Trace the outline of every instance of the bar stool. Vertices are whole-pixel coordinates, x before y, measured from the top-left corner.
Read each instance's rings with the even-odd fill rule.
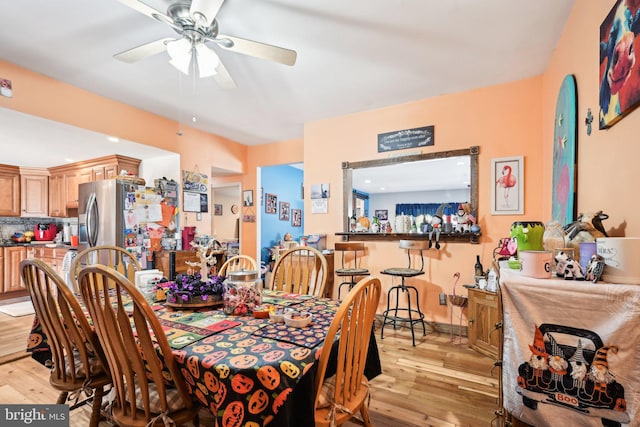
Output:
[[[361,268],[358,259],[358,252],[365,253],[365,247],[363,242],[336,242],[334,248],[336,252],[341,252],[341,267],[335,270],[335,274],[339,277],[346,278],[351,278],[348,280],[343,280],[338,287],[338,299],[340,299],[340,295],[341,289],[344,285],[348,286],[348,290],[352,289],[358,281],[356,278],[362,276],[369,276],[370,274],[369,270],[365,268]],[[353,259],[345,261],[345,254],[353,254]]]
[[[401,284],[391,287],[388,292],[387,304],[387,308],[383,313],[383,319],[381,331],[381,339],[384,339],[384,327],[388,324],[393,324],[395,330],[397,323],[408,324],[411,329],[413,347],[415,343],[414,325],[420,323],[423,329],[423,336],[426,336],[426,328],[424,320],[424,313],[420,310],[418,289],[414,286],[407,286],[404,279],[417,276],[424,274],[424,264],[423,251],[428,249],[429,241],[405,240],[400,240],[399,245],[401,249],[406,249],[409,263],[407,268],[396,267],[385,269],[380,273],[394,277],[401,277]],[[407,306],[401,308],[399,304],[401,292],[407,294]],[[391,307],[392,294],[395,293],[395,306]],[[412,305],[411,293],[413,292],[415,299],[415,309]],[[418,260],[418,254],[419,252],[420,265],[420,269],[414,268]]]

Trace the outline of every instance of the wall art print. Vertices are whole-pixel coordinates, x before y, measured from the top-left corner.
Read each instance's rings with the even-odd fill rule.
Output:
[[[635,53],[640,51],[640,1],[618,0],[600,26],[600,56],[599,128],[604,129],[612,126],[640,104],[640,65]]]
[[[285,221],[289,221],[290,217],[290,204],[287,202],[280,202],[280,214],[279,219]]]
[[[491,159],[492,199],[491,211],[492,215],[499,215],[524,214],[524,163],[523,156],[510,157]]]
[[[270,214],[276,214],[277,212],[277,195],[268,193],[265,193],[265,213]]]
[[[564,79],[560,88],[556,105],[554,131],[552,193],[552,220],[558,222],[563,226],[574,221],[576,214],[576,189],[575,174],[577,127],[577,96],[575,79],[573,75],[567,75]]]

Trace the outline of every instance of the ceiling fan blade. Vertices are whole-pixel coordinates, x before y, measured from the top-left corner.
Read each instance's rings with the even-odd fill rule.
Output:
[[[296,51],[250,40],[222,34],[219,34],[215,39],[206,39],[216,42],[222,48],[235,52],[292,66],[295,64],[297,56]],[[229,44],[226,40],[230,40],[232,44],[230,47]]]
[[[234,81],[225,66],[220,62],[216,68],[216,74],[212,76],[216,81],[218,85],[224,89],[234,89],[237,87]]]
[[[206,26],[210,26],[218,13],[221,7],[225,0],[192,0],[190,8],[190,13],[191,17],[199,23]]]
[[[128,63],[132,63],[150,56],[152,56],[166,51],[166,43],[175,40],[172,38],[165,38],[158,40],[135,47],[116,54],[113,57],[119,60]]]
[[[153,19],[158,19],[153,15],[161,15],[166,17],[164,13],[159,11],[156,9],[140,1],[136,0],[116,0],[118,1],[126,6],[139,12]],[[168,18],[171,22],[171,19],[167,17]]]

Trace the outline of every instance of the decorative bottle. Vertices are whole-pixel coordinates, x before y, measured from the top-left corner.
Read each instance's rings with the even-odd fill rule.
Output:
[[[484,276],[484,272],[483,267],[480,261],[480,257],[481,256],[477,255],[475,266],[475,276],[477,277]]]

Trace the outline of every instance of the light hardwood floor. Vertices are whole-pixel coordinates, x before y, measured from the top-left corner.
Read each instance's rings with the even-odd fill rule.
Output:
[[[385,340],[380,340],[379,330],[376,335],[384,373],[371,382],[371,394],[370,409],[375,427],[426,427],[483,426],[500,425],[494,414],[498,406],[498,370],[491,374],[493,360],[469,349],[463,337],[461,345],[454,336],[455,343],[450,343],[450,337],[446,334],[431,333],[417,341],[417,346],[413,348],[408,330],[385,328]],[[48,384],[48,370],[28,357],[0,365],[0,403],[38,403],[55,402],[58,393]],[[31,323],[26,326],[23,318],[3,318],[0,312],[0,343],[7,341],[10,333],[13,343],[24,347]],[[83,427],[89,424],[90,407],[85,405],[71,412],[70,427]],[[201,416],[201,426],[213,426],[213,421],[204,410]],[[108,422],[102,422],[101,426],[110,426]],[[348,423],[344,427],[356,425]]]

